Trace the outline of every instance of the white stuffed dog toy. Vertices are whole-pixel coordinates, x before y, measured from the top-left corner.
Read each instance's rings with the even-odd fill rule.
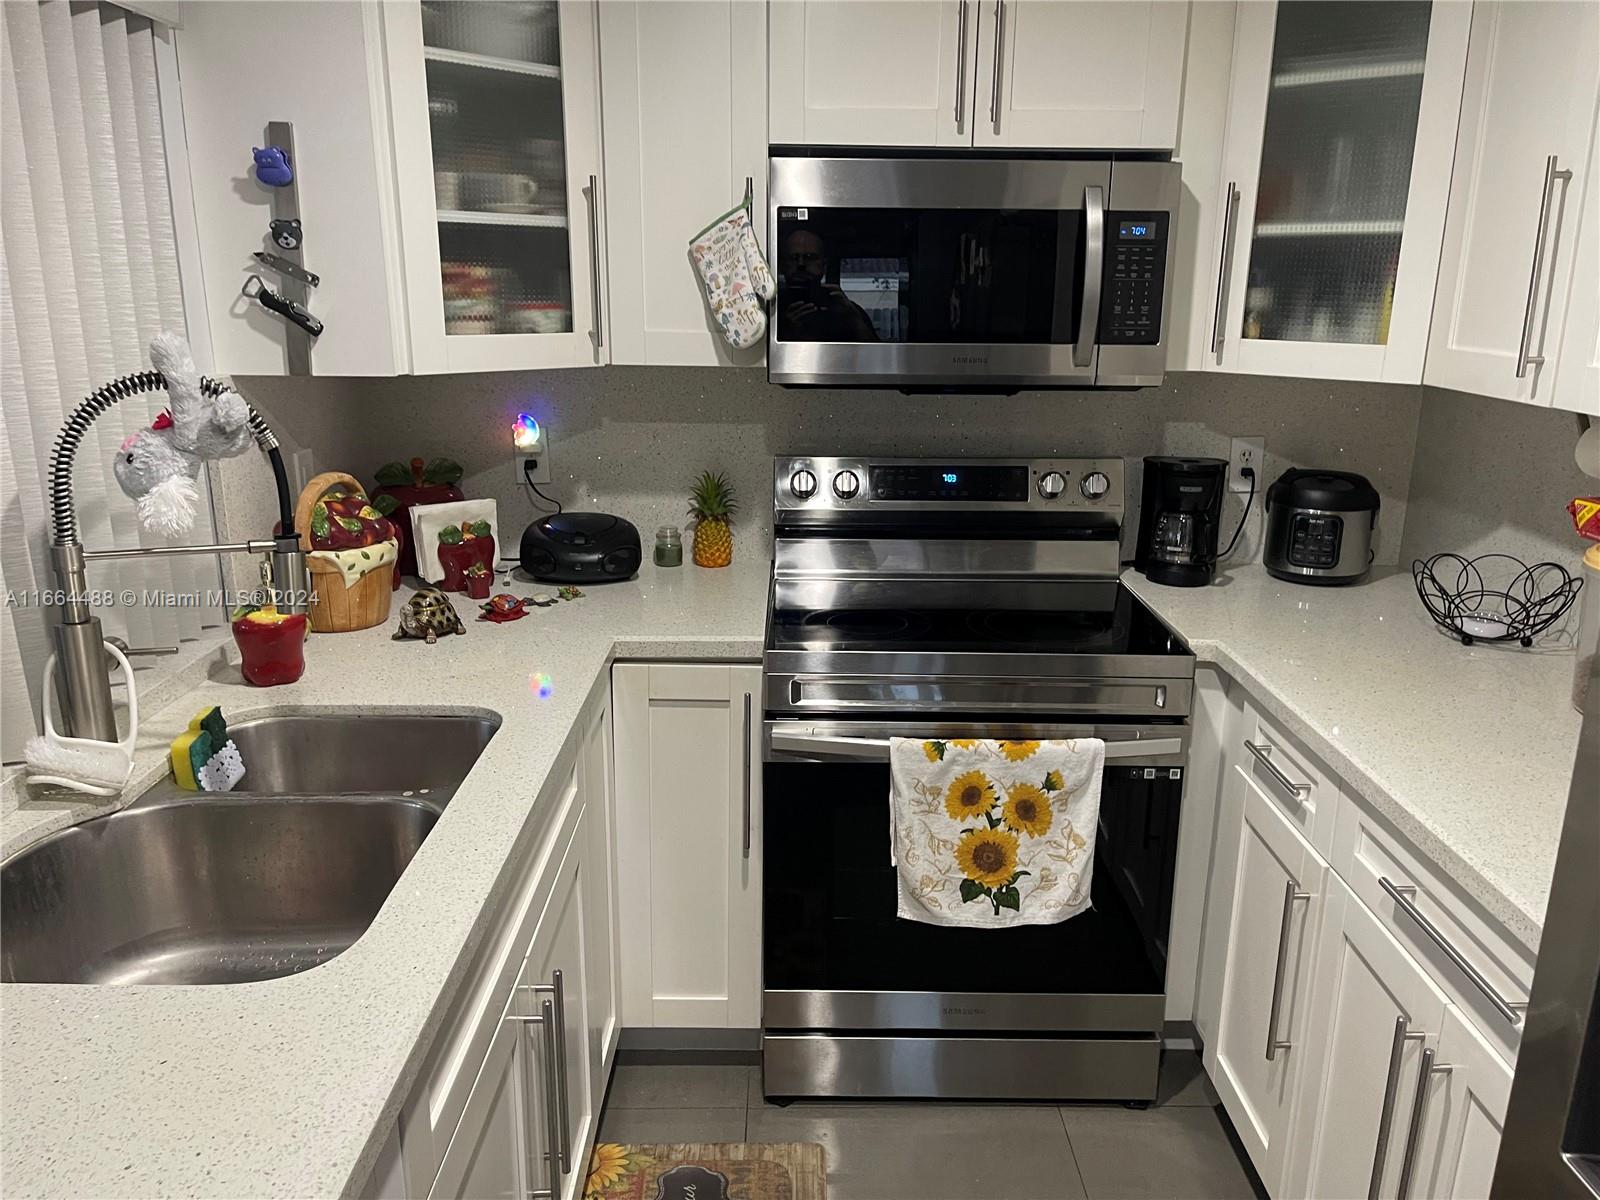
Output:
[[[172,401],[169,413],[161,413],[151,427],[132,435],[121,444],[113,471],[122,490],[135,501],[141,525],[153,532],[172,536],[192,528],[199,495],[195,481],[201,461],[238,455],[250,446],[249,407],[241,395],[229,388],[213,399],[202,394],[199,374],[186,341],[176,333],[164,332],[151,340],[151,365],[163,374]]]

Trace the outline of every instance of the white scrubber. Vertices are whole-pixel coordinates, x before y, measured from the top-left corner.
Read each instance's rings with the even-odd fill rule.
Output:
[[[131,772],[133,752],[138,732],[138,712],[136,688],[131,666],[119,647],[108,641],[102,644],[124,672],[128,705],[128,733],[119,743],[63,736],[55,729],[51,715],[55,704],[55,679],[56,655],[52,652],[45,665],[45,694],[43,698],[44,733],[30,738],[24,749],[28,782],[55,785],[95,795],[112,796],[120,793]]]

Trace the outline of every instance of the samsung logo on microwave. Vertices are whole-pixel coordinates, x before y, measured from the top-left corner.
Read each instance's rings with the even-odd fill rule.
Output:
[[[978,1007],[943,1006],[940,1013],[944,1016],[959,1016],[963,1017],[982,1016],[986,1014],[986,1009]]]
[[[987,355],[966,354],[964,355],[953,355],[950,360],[953,365],[988,365],[989,359]]]

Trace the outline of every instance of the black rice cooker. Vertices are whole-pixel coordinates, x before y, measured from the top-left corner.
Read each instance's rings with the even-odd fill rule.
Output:
[[[546,516],[529,525],[521,536],[520,565],[525,572],[537,580],[556,583],[593,583],[628,580],[637,572],[641,561],[641,546],[638,531],[628,520],[608,514],[589,512],[572,512]]]
[[[1284,472],[1267,490],[1264,564],[1272,576],[1294,582],[1319,585],[1351,583],[1363,577],[1370,568],[1379,502],[1378,492],[1364,476],[1351,472],[1292,468]]]

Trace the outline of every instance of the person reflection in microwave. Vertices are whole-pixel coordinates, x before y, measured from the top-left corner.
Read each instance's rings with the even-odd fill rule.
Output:
[[[791,231],[784,240],[780,261],[780,302],[783,325],[780,333],[785,340],[835,342],[876,342],[880,339],[865,311],[848,297],[838,285],[823,281],[828,261],[823,239],[813,230],[800,228]]]

